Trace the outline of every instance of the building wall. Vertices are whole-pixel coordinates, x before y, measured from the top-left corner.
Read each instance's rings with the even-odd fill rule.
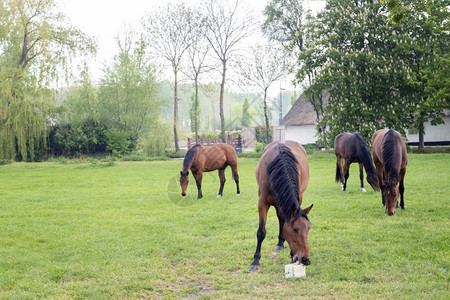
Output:
[[[285,127],[284,125],[281,125],[277,126],[273,126],[273,141],[282,141],[286,139],[285,136]]]
[[[432,126],[429,122],[424,123],[425,129],[424,142],[450,142],[450,118],[444,118],[445,124],[440,125],[436,126]],[[419,134],[411,134],[407,133],[407,142],[412,142],[414,143],[419,142]]]
[[[286,126],[285,131],[285,139],[288,140],[293,140],[298,142],[303,145],[308,144],[315,143],[317,140],[316,133],[316,125],[303,125],[301,126]]]

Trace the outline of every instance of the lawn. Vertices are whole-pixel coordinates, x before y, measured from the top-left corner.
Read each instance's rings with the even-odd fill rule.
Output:
[[[290,262],[289,250],[275,253],[278,223],[273,208],[269,211],[266,238],[262,246],[261,270],[255,273],[248,271],[256,247],[257,213],[257,188],[254,174],[257,159],[239,158],[241,195],[237,196],[230,169],[226,171],[227,180],[222,198],[217,198],[219,183],[216,172],[205,174],[203,185],[203,199],[197,201],[195,185],[192,180],[186,198],[181,198],[177,183],[182,160],[144,162],[105,162],[94,160],[64,160],[41,163],[16,163],[0,166],[0,298],[23,299],[75,299],[80,298],[127,299],[218,298],[249,299],[300,298],[353,299],[358,298],[381,299],[448,299],[450,276],[450,154],[410,154],[405,181],[405,211],[398,210],[394,216],[385,216],[380,194],[366,184],[367,194],[360,191],[357,164],[351,166],[347,191],[343,193],[334,180],[336,159],[329,153],[316,153],[309,156],[310,182],[304,196],[304,206],[315,203],[309,216],[312,226],[309,236],[311,265],[307,267],[306,278],[284,278],[284,265]]]

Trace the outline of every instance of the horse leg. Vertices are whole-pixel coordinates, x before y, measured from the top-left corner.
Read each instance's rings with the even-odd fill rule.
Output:
[[[346,159],[344,165],[343,170],[343,174],[345,174],[345,179],[342,189],[344,191],[346,191],[346,187],[347,181],[349,177],[349,168],[351,161],[350,161]]]
[[[383,193],[384,188],[383,167],[381,163],[377,160],[378,161],[374,161],[376,169],[377,176],[379,181],[379,184],[381,192],[382,198],[382,203],[384,207],[385,205],[385,199]]]
[[[284,222],[284,218],[278,208],[277,210],[277,215],[279,222],[279,230],[278,243],[275,250],[278,251],[280,251],[284,249],[284,242],[285,240],[282,232],[283,230]]]
[[[241,194],[240,193],[239,184],[239,177],[237,169],[237,165],[230,165],[232,169],[232,175],[235,181],[237,189],[237,195]]]
[[[363,164],[362,162],[359,162],[360,177],[361,185],[361,190],[362,192],[366,192],[365,188],[364,187],[364,179]]]
[[[343,167],[342,162],[342,157],[338,157],[337,159],[336,170],[336,182],[340,181],[341,182],[341,186],[343,189],[344,181]]]
[[[220,182],[220,187],[219,192],[217,197],[221,197],[223,192],[224,185],[226,180],[225,177],[224,168],[219,168],[218,171]]]
[[[266,233],[265,225],[267,216],[268,206],[264,204],[260,204],[258,205],[259,217],[259,226],[257,232],[257,245],[256,250],[254,255],[254,259],[250,267],[249,271],[256,271],[260,269],[261,268],[260,264],[261,252],[261,246],[264,239],[265,239]],[[263,202],[264,197],[263,199],[261,195],[260,194],[260,198],[259,202]]]
[[[203,172],[201,171],[197,171],[199,172],[193,173],[194,178],[195,178],[198,191],[198,199],[201,199],[202,197],[202,192],[201,188],[202,182],[202,178]]]
[[[401,169],[400,172],[400,179],[401,177],[399,184],[400,199],[400,206],[403,211],[404,209],[404,178],[406,171],[406,169]]]

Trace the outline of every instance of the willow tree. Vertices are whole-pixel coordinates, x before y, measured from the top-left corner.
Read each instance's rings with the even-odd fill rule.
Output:
[[[95,52],[95,44],[81,32],[70,25],[64,15],[59,12],[53,0],[4,0],[0,7],[0,137],[0,157],[4,158],[22,160],[35,160],[36,150],[42,150],[45,146],[48,125],[52,108],[52,93],[50,87],[53,82],[67,73],[71,58],[76,57],[78,53]]]

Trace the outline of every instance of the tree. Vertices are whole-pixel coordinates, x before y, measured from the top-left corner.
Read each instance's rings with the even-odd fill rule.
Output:
[[[221,68],[220,72],[221,76],[220,91],[219,105],[221,124],[221,134],[222,142],[225,142],[225,122],[223,105],[228,63],[238,49],[241,42],[250,35],[252,29],[253,21],[251,15],[247,14],[245,18],[239,18],[238,12],[239,0],[235,0],[233,4],[229,7],[223,6],[219,0],[211,0],[206,9],[207,18],[205,23],[205,27],[207,32],[206,36],[208,41],[221,64]]]
[[[174,76],[174,113],[173,126],[175,150],[179,152],[177,124],[178,120],[178,73],[182,63],[182,59],[191,44],[192,38],[189,25],[192,18],[192,11],[182,4],[171,5],[170,3],[153,13],[147,15],[143,25],[145,30],[146,38],[146,43],[153,51],[156,56],[162,56],[171,66]]]
[[[243,104],[242,115],[242,126],[250,126],[251,120],[251,116],[249,112],[250,105],[248,99],[246,98]]]
[[[416,0],[403,3],[399,14],[394,8],[394,20],[400,21],[402,32],[399,48],[404,62],[409,67],[407,87],[411,98],[416,99],[415,104],[413,126],[419,130],[419,150],[424,151],[424,140],[425,130],[424,123],[428,121],[433,125],[443,124],[444,109],[450,109],[450,70],[449,27],[448,21],[449,17],[448,5],[443,1],[420,1]]]
[[[312,85],[316,90],[329,91],[330,97],[324,120],[331,130],[328,134],[329,142],[341,131],[359,131],[368,141],[375,130],[382,127],[394,127],[404,135],[407,127],[418,126],[428,119],[435,123],[441,122],[443,109],[447,106],[448,84],[448,64],[440,65],[448,56],[448,31],[444,30],[446,8],[439,2],[427,8],[410,8],[414,11],[404,24],[388,23],[386,8],[378,2],[330,1],[316,21],[311,23],[309,41],[304,50],[299,56],[302,67],[297,75],[300,82],[313,71]],[[422,1],[417,1],[416,6],[420,7]],[[430,91],[441,91],[434,94]]]
[[[190,126],[191,128],[191,132],[196,134],[196,142],[198,142],[198,129],[200,126],[200,121],[199,116],[201,112],[199,105],[199,102],[197,94],[194,91],[191,96],[191,107],[189,110],[190,119],[191,123]]]
[[[303,50],[304,13],[302,0],[273,0],[264,8],[264,14],[266,18],[262,26],[263,32],[268,36],[271,41],[277,41],[290,53],[293,49],[297,54]]]
[[[252,56],[239,63],[241,75],[247,83],[256,87],[263,93],[263,108],[266,136],[266,142],[269,143],[270,129],[268,104],[267,93],[270,86],[276,81],[281,79],[286,73],[286,69],[287,69],[285,57],[281,51],[279,51],[270,44],[263,46],[259,45],[253,46],[251,52]]]
[[[145,44],[141,37],[136,37],[134,32],[130,30],[126,33],[122,39],[118,38],[119,54],[114,57],[114,64],[104,70],[104,77],[101,79],[99,89],[99,101],[100,119],[108,128],[131,133],[137,137],[148,129],[152,122],[158,118],[162,103],[157,97],[157,89],[158,85],[155,78],[155,70],[146,59]]]
[[[187,50],[188,64],[184,72],[190,79],[194,81],[194,87],[195,91],[194,96],[194,101],[192,109],[193,116],[191,115],[191,132],[195,133],[195,141],[198,142],[198,132],[200,127],[199,120],[200,122],[199,95],[199,83],[200,75],[212,69],[211,66],[207,65],[206,60],[210,51],[210,46],[205,35],[209,33],[203,30],[204,18],[199,12],[196,11],[192,12],[191,19],[189,23],[191,35],[191,43]]]
[[[53,0],[5,0],[0,6],[0,95],[0,156],[11,159],[24,160],[35,160],[35,150],[45,147],[48,127],[53,104],[50,100],[54,97],[49,87],[52,82],[67,73],[70,64],[71,58],[95,52],[95,45],[91,39],[75,28],[71,26],[63,14],[57,11]]]

